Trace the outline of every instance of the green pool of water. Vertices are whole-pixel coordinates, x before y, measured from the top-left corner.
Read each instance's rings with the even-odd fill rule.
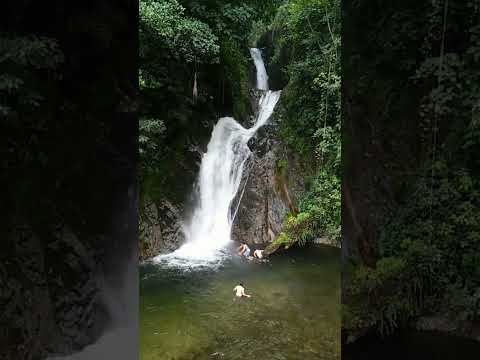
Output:
[[[157,265],[145,265],[141,267],[140,296],[140,348],[142,360],[261,359],[295,360],[300,359],[340,359],[340,254],[338,249],[327,247],[314,247],[289,252],[283,255],[273,256],[268,263],[254,263],[235,258],[227,261],[218,270],[198,269],[189,271]],[[253,296],[249,299],[234,299],[233,288],[239,281],[243,282],[247,293]]]

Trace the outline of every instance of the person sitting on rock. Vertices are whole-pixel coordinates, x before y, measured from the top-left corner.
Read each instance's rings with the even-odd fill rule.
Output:
[[[240,256],[244,256],[248,258],[250,254],[250,248],[245,244],[241,244],[237,251]]]
[[[242,297],[246,297],[250,298],[252,296],[247,294],[246,295],[245,290],[243,284],[244,283],[240,283],[232,290],[235,292],[235,296],[240,298]]]

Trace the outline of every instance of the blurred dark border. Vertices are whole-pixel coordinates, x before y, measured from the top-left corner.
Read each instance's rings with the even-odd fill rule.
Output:
[[[445,352],[441,358],[431,344],[456,346],[456,337],[475,340],[472,345],[480,352],[480,166],[478,154],[480,150],[480,1],[444,0],[363,1],[355,0],[342,2],[342,232],[342,343],[352,356],[357,352],[376,358],[384,357],[386,347],[393,355],[402,344],[401,333],[419,340],[408,350],[421,352],[423,359],[455,358]],[[424,341],[432,332],[437,340]]]
[[[78,353],[109,334],[122,334],[92,358],[134,359],[138,354],[137,193],[137,157],[138,125],[136,110],[136,100],[138,84],[138,2],[126,0],[81,2],[18,0],[2,2],[0,14],[0,94],[1,101],[0,140],[1,234],[0,267],[0,359],[44,359],[50,356]]]

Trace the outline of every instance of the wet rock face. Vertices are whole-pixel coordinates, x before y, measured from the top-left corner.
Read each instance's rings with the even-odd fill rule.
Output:
[[[283,222],[289,212],[296,210],[296,200],[304,188],[299,162],[280,140],[278,133],[278,126],[274,118],[275,113],[269,123],[258,131],[255,137],[249,144],[252,154],[243,176],[241,187],[234,202],[238,207],[232,229],[232,240],[262,247],[272,242],[281,231]],[[279,167],[280,160],[286,161],[289,166],[282,172]]]
[[[202,154],[206,150],[207,136],[203,136],[199,139],[195,139],[186,142],[183,148],[177,153],[171,155],[179,158],[170,166],[171,172],[165,176],[160,195],[156,194],[151,198],[147,195],[143,198],[139,207],[139,226],[138,231],[140,242],[139,260],[146,260],[159,254],[171,252],[180,247],[186,241],[182,228],[182,223],[187,215],[184,211],[194,202],[194,192],[195,180],[198,175]]]
[[[140,254],[140,259],[144,260],[163,252],[170,252],[176,249],[184,240],[184,236],[181,227],[183,209],[181,204],[175,204],[165,199],[158,204],[151,202],[146,205],[141,216],[141,220],[139,224],[139,232],[140,238],[144,239],[143,244],[143,248]]]
[[[255,157],[251,160],[249,173],[244,180],[245,182],[245,188],[234,222],[232,232],[232,238],[237,241],[252,244],[266,244],[272,242],[277,234],[280,232],[281,224],[288,211],[288,207],[281,200],[275,190],[275,178],[276,162],[273,152],[268,152],[263,158]]]

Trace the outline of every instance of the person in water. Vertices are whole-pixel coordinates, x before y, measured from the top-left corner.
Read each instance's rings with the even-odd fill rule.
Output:
[[[258,249],[253,252],[253,257],[257,259],[263,259],[263,254],[264,250],[263,250]]]
[[[244,256],[248,258],[250,254],[250,248],[245,244],[241,244],[237,251],[240,256]]]
[[[240,298],[245,297],[249,298],[252,296],[247,294],[246,295],[245,290],[243,284],[244,283],[239,283],[233,290],[235,294],[235,296]]]

